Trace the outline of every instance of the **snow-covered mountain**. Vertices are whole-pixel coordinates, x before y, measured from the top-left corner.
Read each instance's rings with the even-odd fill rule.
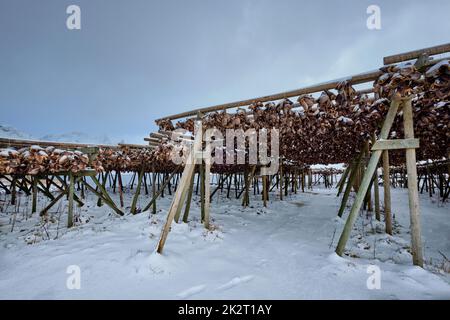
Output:
[[[83,132],[75,131],[66,133],[58,134],[48,134],[41,137],[34,136],[27,133],[21,131],[13,127],[8,125],[4,125],[0,124],[0,138],[22,139],[41,140],[45,141],[64,142],[88,143],[103,144],[114,144],[109,137],[105,135],[101,136],[92,136]]]
[[[75,131],[61,134],[49,134],[42,137],[38,140],[50,141],[61,142],[68,142],[85,143],[108,144],[112,144],[111,140],[106,135],[100,136],[92,136],[83,132]]]
[[[4,138],[19,139],[32,139],[33,137],[29,134],[21,131],[13,127],[8,125],[4,125],[0,124],[0,137]]]

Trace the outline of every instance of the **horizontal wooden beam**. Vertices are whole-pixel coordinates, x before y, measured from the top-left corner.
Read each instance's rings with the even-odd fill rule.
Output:
[[[111,148],[118,147],[113,145],[97,144],[91,143],[93,144],[82,143],[60,142],[50,141],[30,140],[20,139],[0,138],[0,147],[23,147],[36,145],[44,147],[52,146],[56,148],[65,148],[74,149],[90,147],[104,147]]]
[[[123,147],[136,148],[151,148],[151,146],[145,145],[135,144],[119,143],[118,145],[92,144],[61,142],[42,141],[36,140],[8,139],[10,138],[0,138],[0,147],[6,148],[9,147],[17,147],[15,148],[27,147],[35,145],[42,147],[47,147],[51,146],[56,148],[67,149],[75,149],[87,154],[93,154],[98,153],[98,148],[118,149]],[[161,140],[155,139],[151,140],[155,142],[159,142]]]
[[[426,48],[407,52],[399,54],[388,56],[383,58],[383,63],[386,65],[397,63],[410,60],[416,59],[425,54],[432,55],[440,54],[450,52],[450,43],[445,44]]]
[[[150,133],[150,137],[153,138],[162,139],[166,139],[170,138],[166,135],[161,133],[152,132],[154,133]]]
[[[222,104],[204,108],[200,108],[185,112],[164,117],[156,120],[156,121],[163,120],[172,120],[196,115],[200,112],[202,114],[217,111],[246,106],[256,102],[266,102],[299,96],[303,94],[309,94],[326,90],[335,89],[338,84],[343,81],[347,81],[354,85],[373,81],[379,77],[382,73],[380,70],[376,70],[364,73],[344,78],[338,79],[290,91],[283,92],[251,99],[242,100],[230,103]]]
[[[126,147],[136,149],[151,149],[154,147],[147,145],[133,144],[119,143],[118,146],[122,147]]]
[[[371,150],[375,151],[376,150],[384,150],[405,149],[414,149],[419,148],[419,139],[409,138],[411,139],[406,139],[384,140],[379,140],[375,142],[371,149]]]
[[[200,114],[205,114],[211,112],[220,111],[235,108],[248,106],[256,102],[265,102],[278,100],[295,97],[305,94],[310,94],[327,90],[335,89],[340,82],[347,81],[351,84],[354,85],[371,82],[377,79],[382,73],[379,69],[367,72],[314,85],[290,91],[249,99],[202,108],[200,108],[172,115],[155,120],[155,121],[166,120],[172,120],[196,116]],[[399,62],[404,61],[404,59],[410,60],[419,57],[425,53],[432,55],[441,53],[450,52],[450,44],[446,44],[437,46],[409,52],[393,56],[385,57],[385,64],[394,64],[393,60]],[[425,66],[431,66],[443,59],[436,59],[427,62]],[[371,88],[358,91],[359,94],[365,94],[373,92]],[[393,63],[387,63],[387,61],[391,62]]]
[[[153,142],[158,143],[162,142],[161,141],[161,139],[154,138],[150,137],[145,137],[144,140],[145,141]]]

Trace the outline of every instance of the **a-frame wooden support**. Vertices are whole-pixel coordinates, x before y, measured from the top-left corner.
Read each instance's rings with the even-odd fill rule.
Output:
[[[195,170],[195,166],[197,162],[198,156],[202,157],[202,152],[200,151],[202,147],[202,135],[201,124],[196,124],[198,129],[195,137],[194,142],[189,153],[187,157],[186,162],[181,178],[171,203],[168,213],[167,218],[160,237],[157,247],[157,252],[162,253],[166,239],[170,230],[170,227],[178,211],[179,206],[182,206],[182,198],[186,193],[189,187],[189,183],[192,179],[192,175],[194,174]],[[207,215],[209,218],[209,211],[205,216],[205,227],[209,223],[209,219],[206,221]],[[209,201],[209,193],[205,195],[205,200],[208,199]],[[209,185],[209,180],[207,180],[207,185]],[[209,172],[208,165],[207,166],[208,173]]]
[[[418,146],[418,141],[414,139],[411,97],[392,100],[388,113],[382,127],[379,140],[374,145],[372,149],[373,152],[368,164],[354,202],[341,235],[336,249],[336,253],[341,256],[344,252],[346,244],[350,236],[351,231],[359,211],[360,210],[379,161],[384,150],[395,149],[406,149],[406,157],[408,180],[408,187],[410,211],[412,252],[414,265],[423,266],[423,261],[420,224],[420,215],[418,199],[417,182],[417,174],[415,150]],[[390,140],[386,140],[400,106],[403,106],[403,118],[405,135],[405,139],[393,142]]]

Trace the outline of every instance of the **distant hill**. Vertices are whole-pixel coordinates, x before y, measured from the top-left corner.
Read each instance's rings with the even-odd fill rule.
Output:
[[[85,133],[81,132],[74,131],[74,132],[65,133],[61,134],[49,134],[42,137],[38,140],[50,141],[61,142],[68,142],[85,143],[108,144],[113,144],[110,139],[106,135],[102,136],[91,136]]]
[[[59,134],[48,134],[44,136],[40,137],[33,136],[27,133],[21,131],[13,127],[8,125],[4,125],[0,124],[0,137],[3,138],[19,139],[38,140],[60,142],[92,143],[95,144],[114,144],[109,137],[105,135],[101,136],[92,136],[83,132],[77,132],[77,131]]]
[[[0,137],[4,138],[21,139],[33,139],[33,137],[29,134],[21,131],[13,127],[8,125],[4,125],[0,124]]]

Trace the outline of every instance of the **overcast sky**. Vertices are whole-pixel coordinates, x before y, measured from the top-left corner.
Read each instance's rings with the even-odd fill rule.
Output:
[[[201,107],[284,91],[381,67],[383,56],[434,45],[450,42],[450,0],[423,1],[373,1],[357,0],[342,1],[189,0],[165,1],[123,0],[53,0],[0,0],[0,124],[8,124],[36,136],[61,133],[77,130],[94,135],[106,134],[114,140],[143,143],[142,138],[155,129],[154,119],[166,115]],[[81,7],[81,30],[67,30],[66,25],[66,9],[71,3]],[[370,30],[366,27],[367,7],[373,3],[381,7],[381,30]]]

